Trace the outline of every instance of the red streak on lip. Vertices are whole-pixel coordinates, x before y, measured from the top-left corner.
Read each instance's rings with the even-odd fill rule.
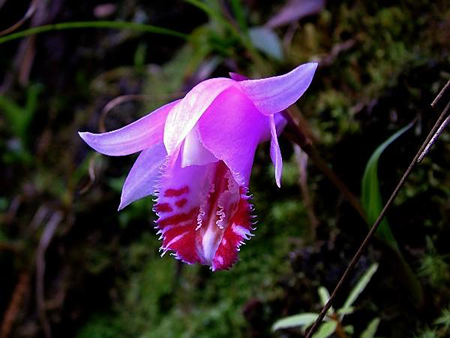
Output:
[[[189,192],[189,187],[187,186],[184,187],[179,189],[167,189],[164,194],[165,197],[178,197]]]
[[[160,228],[162,228],[169,225],[175,225],[179,224],[183,222],[190,221],[195,222],[196,220],[196,216],[198,213],[198,208],[193,208],[187,213],[181,213],[168,217],[167,218],[158,220],[157,223]]]
[[[183,198],[183,199],[176,201],[175,204],[178,208],[182,208],[185,204],[186,206],[187,200],[188,199]]]
[[[173,210],[169,203],[160,203],[162,204],[157,204],[155,207],[155,211],[158,212],[164,213],[168,212],[172,212]]]

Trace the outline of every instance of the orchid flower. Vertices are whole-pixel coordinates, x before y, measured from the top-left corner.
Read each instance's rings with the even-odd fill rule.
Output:
[[[259,143],[271,139],[270,155],[275,168],[275,182],[280,186],[282,170],[282,159],[277,137],[287,123],[280,113],[296,102],[309,87],[317,67],[317,63],[308,63],[299,66],[287,74],[263,79],[249,80],[238,74],[230,74],[232,78],[215,78],[203,81],[197,85],[180,100],[167,104],[142,118],[120,129],[100,134],[84,132],[79,133],[82,139],[96,151],[109,156],[121,156],[141,152],[124,182],[119,210],[139,199],[149,195],[156,195],[154,210],[158,216],[156,227],[162,239],[162,252],[171,251],[175,257],[189,264],[199,263],[210,266],[212,270],[229,269],[237,260],[237,254],[242,243],[252,235],[251,206],[249,202],[248,189],[255,151]]]

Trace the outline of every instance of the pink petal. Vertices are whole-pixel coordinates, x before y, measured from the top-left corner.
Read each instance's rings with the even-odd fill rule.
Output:
[[[117,156],[128,155],[150,147],[158,143],[162,142],[163,137],[164,125],[169,111],[180,101],[176,101],[165,105],[140,119],[120,129],[104,133],[97,134],[86,132],[80,132],[79,135],[88,145],[98,152],[111,156]]]
[[[160,168],[163,164],[167,156],[164,144],[162,142],[156,145],[155,145],[148,149],[143,150],[135,162],[125,181],[122,191],[121,200],[119,211],[128,205],[137,200],[155,193],[155,186],[158,180],[160,172]]]
[[[200,118],[219,94],[227,88],[237,83],[231,79],[221,78],[207,80],[202,82],[193,88],[169,114],[165,125],[164,136],[164,143],[169,155],[172,155],[195,125]]]
[[[285,119],[281,113],[277,113],[273,115],[276,130],[276,134],[279,136],[282,132],[287,124],[287,120]],[[269,127],[266,133],[265,132],[261,141],[261,142],[265,142],[272,139],[272,133]]]
[[[270,118],[271,141],[270,150],[270,155],[275,168],[275,175],[276,183],[278,187],[281,187],[281,182],[282,168],[283,164],[282,159],[281,152],[278,141],[276,125],[275,120],[273,115],[271,115]]]
[[[281,113],[277,113],[279,114],[274,114],[274,120],[276,128],[277,135],[279,136],[282,132],[287,124],[287,120],[285,119]]]
[[[183,143],[182,154],[182,161],[181,165],[183,168],[187,166],[196,165],[203,165],[214,162],[219,160],[208,150],[204,147],[199,137],[198,127],[194,127],[189,133]]]
[[[171,157],[161,181],[158,199],[154,209],[158,216],[157,227],[163,241],[161,249],[164,253],[171,250],[177,258],[189,264],[199,263],[211,266],[212,270],[228,269],[236,262],[239,247],[244,239],[248,239],[252,230],[249,216],[250,208],[246,194],[246,189],[237,184],[226,165],[221,161],[201,166],[199,165],[182,168],[180,158],[176,154]]]
[[[260,114],[249,99],[237,88],[229,88],[218,97],[199,121],[198,126],[201,140],[206,148],[213,153],[216,158],[223,160],[230,169],[233,174],[236,181],[241,185],[248,186],[255,151],[258,144],[266,135],[270,135],[269,117]]]
[[[249,80],[238,82],[243,91],[249,98],[260,112],[267,116],[281,111],[287,108],[296,102],[308,88],[312,80],[318,63],[306,63],[298,67],[286,74],[279,76],[256,80]]]

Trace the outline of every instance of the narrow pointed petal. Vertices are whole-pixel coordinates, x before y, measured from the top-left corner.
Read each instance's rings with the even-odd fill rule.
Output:
[[[279,113],[274,115],[274,120],[276,127],[276,131],[278,136],[281,134],[287,124],[287,120],[283,117],[282,113]]]
[[[137,200],[155,193],[155,186],[160,175],[160,168],[163,164],[167,156],[167,153],[164,145],[161,141],[159,144],[155,145],[148,149],[142,151],[135,162],[125,181],[122,191],[121,200],[119,211],[128,205]]]
[[[158,215],[157,227],[163,241],[161,249],[164,253],[171,250],[177,258],[189,264],[199,263],[210,266],[212,270],[229,269],[236,261],[239,247],[244,239],[248,239],[252,230],[249,216],[250,208],[246,194],[246,189],[237,184],[226,165],[221,161],[204,165],[198,165],[181,168],[181,158],[171,157],[160,183],[158,200],[154,208]]]
[[[274,114],[287,108],[296,102],[308,88],[312,80],[318,63],[307,63],[298,67],[286,74],[279,76],[255,80],[249,80],[238,82],[243,91],[255,105],[260,112],[266,115]]]
[[[184,139],[192,129],[203,114],[220,93],[224,91],[227,87],[233,86],[236,82],[230,79],[222,78],[217,78],[208,80],[202,82],[193,88],[169,114],[165,125],[164,136],[164,143],[169,155],[172,155],[180,145]]]
[[[275,120],[273,115],[271,115],[270,118],[271,141],[270,150],[270,154],[273,164],[275,168],[275,178],[277,186],[281,188],[281,180],[283,163],[282,160],[281,152],[278,141],[277,130]]]
[[[225,91],[216,99],[208,110],[199,121],[198,127],[203,145],[219,159],[224,161],[234,175],[236,181],[241,185],[248,186],[252,166],[256,147],[265,135],[270,135],[269,117],[260,114],[250,100],[237,88],[230,88]]]
[[[281,113],[273,114],[276,131],[276,134],[279,136],[282,132],[287,124],[287,120],[283,117]],[[272,133],[269,127],[267,131],[267,132],[263,134],[262,138],[260,142],[265,142],[271,140],[272,136]]]
[[[111,156],[120,156],[127,155],[141,151],[163,141],[164,124],[170,110],[180,101],[176,101],[165,105],[151,113],[132,123],[120,129],[104,133],[97,134],[86,132],[80,132],[79,135],[88,145],[98,152]]]

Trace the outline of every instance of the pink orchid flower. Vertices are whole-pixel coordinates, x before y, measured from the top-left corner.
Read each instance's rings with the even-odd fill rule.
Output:
[[[296,102],[308,88],[317,67],[317,63],[306,63],[284,75],[264,79],[248,80],[237,74],[231,74],[232,78],[214,78],[199,83],[182,99],[165,105],[135,122],[117,130],[99,134],[85,132],[79,133],[82,139],[95,150],[108,156],[121,156],[141,152],[124,183],[119,210],[139,199],[149,195],[158,196],[153,209],[159,217],[155,224],[161,236],[163,253],[171,250],[175,257],[189,264],[199,263],[209,265],[212,270],[229,269],[236,261],[240,245],[251,236],[252,226],[248,193],[249,182],[255,151],[258,144],[271,138],[270,153],[275,169],[276,184],[280,186],[282,167],[282,159],[277,136],[286,125],[281,112]]]

